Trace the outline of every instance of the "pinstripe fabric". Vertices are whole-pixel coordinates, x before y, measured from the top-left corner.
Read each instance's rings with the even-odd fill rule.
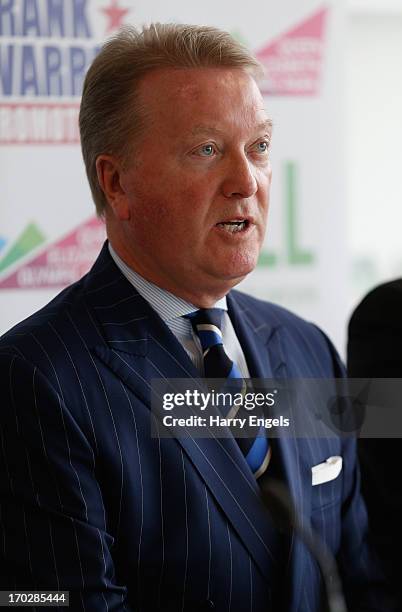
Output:
[[[93,269],[83,279],[65,290],[49,305],[8,332],[0,341],[1,438],[0,442],[0,589],[70,589],[72,610],[187,611],[208,610],[212,601],[219,612],[267,612],[273,605],[278,572],[285,580],[281,610],[321,612],[321,581],[316,566],[298,538],[293,537],[285,566],[278,566],[277,533],[260,498],[260,492],[234,439],[151,438],[150,385],[152,378],[198,377],[198,370],[168,327],[118,270],[105,246]],[[312,440],[277,440],[275,456],[281,457],[284,476],[306,529],[313,525],[339,559],[349,600],[371,591],[375,580],[365,542],[366,514],[359,493],[354,444],[351,440],[315,440],[312,430]],[[252,377],[331,377],[339,371],[336,354],[320,331],[280,308],[233,291],[228,297],[228,311],[245,354]],[[339,478],[320,487],[311,488],[311,467],[332,455],[342,455],[345,467]]]

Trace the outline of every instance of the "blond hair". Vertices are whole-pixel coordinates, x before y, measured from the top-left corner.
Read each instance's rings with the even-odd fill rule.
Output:
[[[194,25],[153,23],[139,31],[131,26],[126,26],[106,42],[88,70],[84,83],[79,118],[82,152],[90,187],[98,215],[103,216],[107,201],[97,179],[96,160],[100,154],[116,155],[124,163],[130,152],[130,146],[144,125],[144,114],[137,100],[137,89],[139,80],[152,70],[164,67],[181,68],[226,67],[243,69],[256,78],[262,73],[262,66],[243,45],[226,32],[213,27]]]

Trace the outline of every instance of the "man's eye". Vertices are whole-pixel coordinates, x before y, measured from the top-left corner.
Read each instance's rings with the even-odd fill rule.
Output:
[[[200,155],[207,157],[211,157],[215,152],[215,149],[214,145],[209,143],[210,144],[205,144],[200,147],[197,151]]]
[[[269,150],[269,142],[267,141],[261,141],[256,144],[256,148],[258,153],[267,153]]]

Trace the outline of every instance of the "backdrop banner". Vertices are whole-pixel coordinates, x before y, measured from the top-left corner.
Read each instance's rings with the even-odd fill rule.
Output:
[[[77,120],[81,90],[86,70],[104,40],[126,22],[137,26],[153,21],[210,24],[226,29],[250,48],[265,66],[266,74],[261,86],[274,127],[272,152],[273,182],[268,232],[257,269],[239,287],[264,299],[279,303],[323,327],[342,352],[347,305],[346,279],[347,275],[346,232],[343,156],[343,109],[344,73],[342,60],[345,20],[343,1],[292,0],[234,3],[228,0],[185,3],[181,0],[136,2],[129,0],[10,0],[0,3],[0,170],[1,185],[0,228],[0,333],[46,303],[65,286],[76,280],[89,269],[106,236],[103,225],[95,216],[80,151]]]

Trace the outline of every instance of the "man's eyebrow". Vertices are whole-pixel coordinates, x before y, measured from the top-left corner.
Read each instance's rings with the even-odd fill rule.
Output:
[[[195,135],[208,132],[209,133],[213,133],[224,134],[223,130],[220,129],[214,126],[203,124],[199,124],[195,126],[194,126],[190,133],[192,134],[190,135]]]
[[[261,123],[256,127],[256,130],[264,130],[264,129],[269,132],[271,132],[273,128],[273,122],[271,119],[267,119]]]
[[[199,124],[194,126],[191,131],[191,135],[197,135],[201,133],[211,133],[224,134],[224,130],[222,130],[216,126],[203,124]],[[271,132],[273,127],[273,123],[271,119],[267,119],[262,122],[254,127],[252,131],[264,131]]]

